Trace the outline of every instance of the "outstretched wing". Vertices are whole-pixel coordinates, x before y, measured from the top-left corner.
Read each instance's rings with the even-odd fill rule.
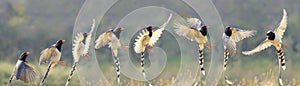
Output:
[[[56,51],[54,50],[57,49],[51,46],[50,48],[47,48],[42,51],[40,56],[39,65],[43,64],[41,63],[46,63],[50,62],[51,59],[54,55]]]
[[[113,33],[110,31],[106,31],[108,32],[105,32],[100,35],[99,36],[97,40],[95,41],[96,45],[95,43],[95,48],[98,49],[106,45],[111,41],[112,35]]]
[[[198,30],[200,30],[202,25],[204,24],[198,19],[196,18],[187,18],[186,20],[186,24],[190,27],[194,28]]]
[[[147,44],[149,41],[149,37],[148,36],[149,32],[145,30],[142,30],[142,32],[138,34],[137,39],[135,39],[135,41],[134,46],[135,44],[134,49],[134,50],[137,54],[138,53],[144,52],[145,49]]]
[[[74,43],[73,44],[72,53],[74,61],[74,62],[78,62],[80,57],[83,53],[85,48],[84,44],[82,42],[84,39],[84,35],[81,33],[77,33],[77,35],[75,37]]]
[[[39,75],[39,74],[34,65],[33,65],[28,62],[23,62],[20,66],[19,71],[16,75],[16,77],[19,76],[19,79],[25,82],[26,83],[31,83],[35,81]]]
[[[200,32],[195,29],[192,29],[185,25],[183,25],[178,23],[173,27],[178,28],[174,30],[179,36],[183,36],[192,41],[194,41],[194,40],[199,43],[204,43],[205,41],[203,40],[207,39],[202,35],[201,34]]]
[[[152,36],[151,37],[149,41],[149,45],[154,46],[155,44],[159,39],[165,28],[171,19],[172,18],[172,14],[171,13],[168,19],[163,25],[159,27],[160,28],[154,31]]]
[[[237,46],[235,41],[234,41],[224,34],[223,33],[223,37],[225,49],[227,49],[228,50],[230,55],[232,56],[236,54],[236,52]]]
[[[235,27],[232,31],[232,34],[230,38],[232,40],[235,42],[239,42],[239,41],[244,39],[245,38],[255,36],[253,35],[257,32],[253,30],[244,30],[236,28]]]
[[[257,46],[257,47],[250,51],[243,51],[242,53],[245,55],[251,55],[255,53],[259,52],[271,46],[273,44],[268,40],[263,41],[260,45]]]
[[[279,39],[282,39],[284,33],[287,28],[287,14],[285,9],[283,9],[283,16],[279,26],[276,30],[275,28],[275,31],[274,31],[276,35]]]

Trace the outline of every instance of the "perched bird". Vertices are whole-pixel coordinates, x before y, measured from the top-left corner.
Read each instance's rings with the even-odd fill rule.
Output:
[[[149,26],[145,28],[144,27],[142,31],[137,37],[137,39],[135,39],[134,47],[134,51],[137,53],[141,53],[141,60],[142,72],[145,79],[146,79],[146,77],[144,67],[144,52],[148,44],[152,48],[159,39],[165,28],[171,19],[172,18],[172,14],[171,13],[168,19],[162,26],[158,27],[153,26]],[[148,81],[149,85],[152,85],[149,83]],[[156,29],[155,31],[153,30]]]
[[[12,80],[14,79],[19,80],[21,80],[26,83],[30,83],[34,82],[37,78],[39,74],[34,65],[30,63],[27,61],[26,60],[27,56],[31,53],[29,52],[25,52],[23,53],[22,53],[17,62],[10,77],[8,82],[8,86],[10,85]]]
[[[93,18],[93,21],[90,32],[82,33],[81,32],[76,34],[73,44],[72,52],[73,58],[73,65],[69,75],[66,83],[65,86],[69,86],[68,85],[74,72],[79,61],[79,58],[82,57],[86,57],[88,56],[88,52],[90,45],[92,34],[93,31],[95,27],[95,21]]]
[[[268,31],[266,35],[267,35],[267,38],[260,44],[255,48],[253,50],[241,52],[245,55],[251,55],[255,53],[259,52],[271,46],[272,45],[276,48],[279,64],[279,81],[280,85],[283,85],[281,75],[281,71],[286,69],[285,62],[285,58],[283,50],[281,46],[282,46],[282,38],[287,28],[287,17],[288,17],[285,9],[283,9],[283,15],[282,19],[278,28],[277,28],[273,31]]]
[[[235,44],[242,40],[246,38],[254,36],[254,34],[257,32],[253,30],[244,30],[227,26],[224,33],[222,39],[223,37],[224,43],[224,66],[223,64],[224,70],[224,75],[226,72],[227,62],[230,54],[230,56],[234,56],[236,54],[237,44]],[[228,80],[227,76],[225,74],[225,81],[229,84],[233,84],[232,82]]]
[[[40,59],[39,63],[40,65],[44,63],[49,63],[48,68],[41,80],[40,82],[40,86],[42,85],[46,78],[48,74],[48,73],[52,67],[53,67],[57,64],[59,64],[65,66],[66,66],[66,63],[64,61],[60,61],[61,57],[61,50],[62,44],[66,41],[64,40],[59,40],[55,43],[57,44],[54,44],[48,48],[44,49],[41,53]]]
[[[112,51],[112,53],[116,67],[117,79],[117,85],[119,85],[120,81],[120,66],[119,59],[117,55],[118,55],[118,48],[122,47],[121,46],[120,39],[119,39],[121,31],[125,29],[123,27],[119,27],[121,28],[111,29],[101,34],[95,42],[96,44],[95,43],[95,48],[98,49],[108,44]]]
[[[204,55],[203,51],[204,49],[204,45],[208,42],[207,35],[208,34],[207,32],[208,26],[204,25],[199,19],[195,18],[187,18],[185,24],[176,23],[174,27],[175,29],[176,27],[175,31],[178,35],[183,36],[190,40],[191,41],[196,41],[198,44],[199,50],[198,48],[199,54],[199,62],[200,70],[203,75],[205,75],[204,62],[204,57],[203,59]],[[198,80],[195,84],[196,86],[197,84]]]

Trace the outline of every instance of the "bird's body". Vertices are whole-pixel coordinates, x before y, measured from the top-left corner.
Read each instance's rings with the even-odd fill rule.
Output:
[[[118,48],[122,47],[121,46],[120,39],[119,40],[120,32],[125,29],[121,27],[119,28],[117,28],[113,30],[114,29],[111,29],[105,32],[100,35],[99,36],[97,40],[96,38],[95,44],[96,42],[95,47],[97,49],[98,49],[108,44],[112,51],[113,58],[116,66],[117,78],[117,85],[121,84],[120,83],[120,65],[118,55]]]
[[[69,75],[66,83],[65,86],[68,86],[71,79],[78,63],[81,56],[82,57],[86,57],[88,56],[88,52],[90,45],[92,34],[93,31],[95,27],[95,20],[93,20],[93,25],[92,23],[91,30],[89,32],[83,33],[80,32],[76,34],[75,38],[73,42],[72,54],[73,56],[73,65],[70,71],[70,74]]]
[[[42,78],[41,83],[40,81],[40,86],[42,85],[46,78],[48,74],[48,73],[51,69],[52,68],[57,64],[66,65],[66,63],[62,61],[60,61],[61,57],[61,50],[62,44],[66,41],[64,40],[60,40],[55,43],[57,44],[53,44],[51,47],[44,49],[41,53],[40,59],[39,63],[40,65],[44,63],[48,63],[49,64],[47,70]]]
[[[224,71],[224,75],[226,72],[227,64],[229,56],[234,56],[236,54],[237,44],[235,44],[242,40],[246,38],[254,36],[254,34],[257,32],[253,30],[244,30],[227,26],[224,33],[222,39],[223,37],[224,45],[224,66],[223,64]],[[229,81],[226,75],[225,76],[225,81],[229,84],[233,84],[233,82]]]
[[[144,53],[147,46],[153,47],[157,42],[165,29],[165,28],[171,19],[172,18],[172,14],[171,13],[168,19],[163,25],[159,27],[153,26],[149,26],[145,28],[143,28],[142,32],[138,34],[137,39],[135,39],[134,47],[134,51],[137,53],[141,53],[141,59],[142,73],[145,79],[146,79],[146,76],[144,66]],[[149,81],[148,83],[150,85],[151,85]]]
[[[282,47],[282,38],[287,28],[287,14],[285,9],[283,9],[283,16],[279,25],[274,31],[268,31],[267,34],[267,38],[260,44],[255,48],[249,51],[243,51],[242,53],[245,55],[251,55],[255,53],[259,52],[266,49],[267,48],[273,45],[276,49],[277,54],[279,63],[279,81],[280,85],[283,85],[281,77],[281,72],[286,69],[285,62],[285,58],[284,53]]]
[[[14,68],[8,83],[8,85],[10,85],[12,80],[14,79],[24,81],[22,82],[29,83],[33,83],[37,78],[39,74],[34,65],[30,63],[27,61],[26,60],[26,59],[29,54],[29,52],[26,52],[22,54],[16,64]]]

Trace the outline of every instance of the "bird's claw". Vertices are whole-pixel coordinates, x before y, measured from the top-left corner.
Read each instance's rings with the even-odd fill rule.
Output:
[[[64,66],[67,66],[67,63],[65,61],[61,61],[57,64]]]

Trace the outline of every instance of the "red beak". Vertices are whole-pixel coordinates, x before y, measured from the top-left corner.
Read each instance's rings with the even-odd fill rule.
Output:
[[[29,55],[30,53],[31,52],[26,52],[26,55]]]
[[[125,30],[125,28],[121,27],[120,30]]]

